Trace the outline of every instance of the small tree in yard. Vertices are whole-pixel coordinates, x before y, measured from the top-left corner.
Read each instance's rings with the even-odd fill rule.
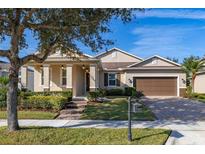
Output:
[[[129,22],[133,17],[135,10],[131,9],[36,9],[0,9],[0,43],[6,40],[10,41],[7,49],[0,49],[0,57],[6,57],[10,61],[9,76],[9,86],[7,96],[8,127],[11,132],[19,129],[17,114],[17,103],[18,75],[20,67],[32,60],[41,63],[45,60],[50,53],[58,49],[72,58],[76,58],[76,55],[80,54],[80,51],[76,45],[80,42],[86,46],[90,47],[92,51],[97,51],[105,47],[105,46],[113,44],[112,40],[107,39],[103,39],[102,34],[110,32],[109,21],[114,18],[120,18],[125,23]],[[19,53],[23,50],[27,49],[28,45],[27,34],[30,34],[29,39],[33,38],[39,42],[37,49],[38,53],[36,54],[29,54],[23,57],[21,57]]]
[[[189,84],[191,83],[192,92],[194,92],[194,88],[195,80],[197,73],[198,72],[204,67],[205,61],[204,59],[202,60],[201,61],[199,57],[190,56],[190,57],[184,59],[183,64],[183,68],[186,73],[188,82]]]

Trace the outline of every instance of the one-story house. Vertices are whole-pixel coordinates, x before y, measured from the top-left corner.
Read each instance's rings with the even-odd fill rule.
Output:
[[[143,91],[145,95],[150,96],[180,96],[184,95],[186,88],[186,75],[183,71],[180,64],[174,62],[162,57],[157,55],[144,59],[117,48],[113,48],[103,53],[99,54],[95,56],[90,56],[85,54],[78,57],[78,60],[74,60],[67,57],[59,52],[51,55],[42,63],[37,63],[33,61],[22,67],[21,73],[22,77],[21,81],[24,86],[27,87],[27,82],[26,78],[27,74],[27,67],[31,65],[34,69],[34,91],[55,91],[70,90],[72,89],[74,97],[82,96],[86,95],[88,91],[92,91],[98,88],[104,88],[108,89],[115,88],[136,87],[137,90]]]
[[[203,68],[198,72],[197,73],[194,84],[194,92],[199,93],[205,93],[205,65],[204,68]]]
[[[8,76],[10,64],[4,61],[1,61],[0,59],[0,77],[7,77]]]

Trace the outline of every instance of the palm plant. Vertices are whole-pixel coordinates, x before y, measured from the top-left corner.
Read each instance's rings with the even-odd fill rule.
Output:
[[[199,72],[205,65],[204,66],[205,62],[205,61],[203,58],[201,61],[199,57],[191,56],[189,58],[185,58],[183,62],[183,70],[186,72],[187,76],[187,80],[190,82],[187,84],[190,84],[191,82],[192,92],[194,92],[194,85],[197,74],[197,72]]]

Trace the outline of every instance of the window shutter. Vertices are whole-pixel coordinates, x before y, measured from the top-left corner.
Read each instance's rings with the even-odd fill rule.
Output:
[[[108,73],[104,73],[104,86],[107,87],[108,85]]]
[[[120,73],[117,73],[117,86],[120,86],[121,78],[121,77]]]

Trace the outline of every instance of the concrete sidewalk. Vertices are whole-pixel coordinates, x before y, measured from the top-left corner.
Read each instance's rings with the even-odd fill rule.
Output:
[[[163,120],[157,120],[155,121],[133,121],[132,123],[132,127],[135,128],[157,128],[168,129],[172,130],[172,133],[168,139],[166,144],[205,144],[205,121],[183,121],[175,120],[171,121]],[[123,121],[101,120],[19,120],[20,127],[21,126],[41,126],[58,127],[79,128],[127,128],[127,121]],[[0,120],[0,126],[6,126],[7,124],[6,120]]]

